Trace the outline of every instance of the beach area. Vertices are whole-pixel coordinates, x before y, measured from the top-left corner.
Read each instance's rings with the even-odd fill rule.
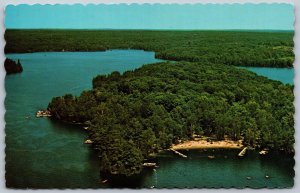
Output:
[[[205,138],[196,138],[193,140],[185,141],[178,144],[173,144],[171,148],[172,149],[176,150],[195,149],[201,149],[216,148],[235,149],[239,149],[243,148],[242,141],[243,140],[235,141],[228,139],[226,139],[218,141],[212,141],[208,140]]]

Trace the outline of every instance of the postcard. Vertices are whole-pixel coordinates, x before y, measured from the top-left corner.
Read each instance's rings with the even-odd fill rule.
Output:
[[[287,3],[237,3],[153,4],[38,4],[30,5],[26,4],[7,5],[5,9],[5,59],[4,66],[6,71],[5,128],[5,182],[8,189],[103,189],[118,188],[147,189],[202,188],[292,188],[294,184],[295,147],[294,103],[294,5]]]

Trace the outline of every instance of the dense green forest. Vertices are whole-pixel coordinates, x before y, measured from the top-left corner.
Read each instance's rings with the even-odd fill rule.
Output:
[[[294,59],[293,46],[293,38],[294,32],[284,31],[278,32],[232,31],[155,31],[105,30],[15,30],[6,30],[5,35],[5,39],[7,43],[5,47],[5,53],[16,53],[50,51],[102,51],[110,49],[139,49],[155,51],[157,58],[179,61],[202,62],[208,62],[222,64],[241,66],[276,67],[292,67]]]
[[[7,74],[10,75],[8,74],[21,73],[23,70],[23,68],[19,60],[16,63],[14,60],[7,58],[6,59],[4,63],[4,66]]]
[[[244,145],[252,146],[258,149],[267,148],[293,152],[294,136],[294,125],[293,86],[285,85],[277,81],[273,81],[242,69],[234,68],[229,66],[202,62],[198,63],[184,62],[167,62],[147,65],[133,71],[128,71],[123,74],[116,72],[106,75],[99,75],[93,79],[93,90],[85,91],[78,97],[68,94],[62,97],[56,97],[50,102],[48,107],[54,118],[73,123],[81,123],[88,126],[89,137],[93,142],[93,146],[99,153],[102,172],[110,174],[120,174],[128,176],[139,173],[142,169],[142,162],[162,149],[168,148],[172,143],[176,143],[181,139],[190,139],[195,134],[210,136],[216,138],[216,140],[223,139],[225,135],[234,140],[243,139]]]
[[[222,140],[225,136],[235,140],[242,139],[244,144],[259,149],[266,148],[288,152],[294,152],[294,125],[293,86],[283,84],[232,66],[285,67],[293,67],[294,56],[293,49],[293,32],[220,31],[183,31],[97,30],[6,30],[5,35],[6,44],[4,53],[19,53],[47,51],[103,51],[111,49],[139,49],[155,51],[157,58],[175,61],[146,65],[133,71],[128,71],[122,74],[115,72],[108,75],[99,75],[93,79],[93,90],[85,91],[79,96],[68,95],[53,98],[47,107],[54,118],[71,123],[79,123],[88,126],[88,138],[93,141],[93,146],[99,154],[101,164],[101,172],[109,174],[117,174],[130,176],[141,172],[143,161],[151,157],[163,149],[169,148],[173,143],[192,138],[194,134],[209,136],[217,140]]]

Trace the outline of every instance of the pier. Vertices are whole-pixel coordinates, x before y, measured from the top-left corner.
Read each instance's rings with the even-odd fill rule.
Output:
[[[247,149],[247,147],[243,148],[243,149],[238,155],[239,157],[243,157],[246,153]]]
[[[170,151],[171,151],[180,156],[180,157],[187,158],[187,156],[173,149],[170,149]]]

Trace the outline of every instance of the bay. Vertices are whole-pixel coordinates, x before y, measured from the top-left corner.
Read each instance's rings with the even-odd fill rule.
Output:
[[[279,68],[261,67],[242,67],[240,68],[246,69],[250,71],[254,72],[259,75],[264,76],[268,78],[273,80],[277,80],[285,84],[295,85],[294,84],[294,68]]]
[[[148,52],[137,50],[114,50],[105,52],[49,52],[18,54],[7,54],[6,56],[15,60],[20,59],[24,70],[23,73],[6,76],[5,81],[6,97],[5,102],[6,112],[5,116],[6,126],[5,130],[6,134],[6,182],[8,187],[21,188],[74,188],[78,187],[85,188],[95,188],[99,187],[99,166],[95,155],[88,146],[83,143],[86,137],[86,133],[80,129],[73,126],[55,122],[45,118],[35,118],[36,111],[46,108],[52,97],[61,96],[67,93],[78,95],[84,90],[92,89],[92,78],[99,74],[107,74],[113,71],[118,71],[123,72],[127,70],[132,70],[145,64],[158,62],[159,60],[154,58],[154,52]]]
[[[182,152],[188,155],[188,159],[183,159],[169,152],[164,152],[156,158],[159,168],[152,170],[144,170],[141,175],[125,180],[115,179],[117,180],[105,184],[99,183],[100,179],[99,166],[95,152],[87,145],[83,143],[86,137],[87,133],[80,128],[45,118],[35,118],[36,111],[47,107],[50,100],[55,96],[61,96],[67,93],[78,95],[84,90],[92,89],[92,78],[99,74],[106,74],[116,71],[122,72],[135,69],[145,64],[159,62],[160,60],[154,58],[154,52],[148,52],[137,50],[112,50],[104,52],[48,52],[21,54],[7,54],[6,56],[15,60],[20,59],[24,70],[22,73],[6,76],[5,80],[6,96],[5,102],[6,112],[5,116],[6,126],[6,185],[11,188],[107,188],[126,187],[135,188],[152,187],[156,188],[215,187],[245,186],[256,187],[289,187],[293,186],[294,169],[293,171],[294,162],[293,158],[281,156],[277,154],[271,154],[265,157],[261,157],[255,152],[251,152],[243,159],[238,159],[236,150],[199,150]],[[214,155],[216,159],[208,159],[208,155]],[[271,178],[266,178],[267,174]],[[246,178],[251,176],[251,180]]]

